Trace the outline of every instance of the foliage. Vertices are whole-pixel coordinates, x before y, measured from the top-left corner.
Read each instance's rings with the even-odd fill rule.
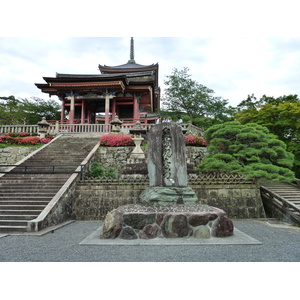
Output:
[[[48,120],[55,120],[60,118],[60,105],[55,101],[50,99],[46,100],[40,98],[34,97],[29,98],[31,99],[16,99],[13,95],[8,97],[0,97],[0,124],[5,125],[17,125],[22,124],[35,125],[44,117]]]
[[[167,76],[165,94],[163,97],[163,104],[166,106],[167,110],[173,112],[178,115],[183,114],[187,114],[193,123],[195,119],[203,125],[205,126],[208,118],[213,124],[231,120],[231,109],[227,107],[228,101],[213,95],[214,91],[202,85],[191,79],[191,75],[188,73],[189,69],[185,67],[183,70],[178,70],[174,67],[172,75]]]
[[[105,146],[111,147],[130,146],[134,146],[134,143],[131,135],[119,134],[107,134],[100,137],[100,145]]]
[[[274,134],[282,141],[286,144],[288,151],[292,152],[295,156],[293,169],[299,179],[300,175],[300,101],[296,95],[283,96],[276,98],[264,96],[259,100],[257,101],[253,94],[252,97],[248,97],[247,101],[245,100],[238,106],[240,109],[235,116],[237,120],[244,124],[252,122],[259,124],[268,128],[270,132]],[[255,98],[255,102],[251,103]]]
[[[184,136],[185,142],[186,145],[189,146],[206,146],[207,144],[206,140],[202,137],[197,136],[193,135],[187,135],[189,136]]]
[[[31,145],[46,144],[50,142],[53,138],[53,136],[48,136],[45,138],[40,138],[36,136],[30,136],[29,133],[22,132],[20,133],[7,133],[2,136],[0,136],[0,144],[3,145],[19,145],[24,146]]]
[[[93,162],[95,163],[92,163],[90,171],[90,176],[93,178],[110,178],[115,179],[117,175],[116,176],[116,171],[114,168],[110,168],[106,170],[103,168],[102,164],[98,162]]]
[[[286,144],[275,137],[275,135],[269,133],[267,128],[254,123],[250,123],[243,125],[239,121],[234,121],[216,125],[211,127],[204,133],[209,142],[208,149],[208,155],[198,166],[197,170],[200,172],[208,172],[215,171],[233,173],[245,175],[248,180],[254,178],[260,181],[276,181],[289,182],[295,179],[294,173],[290,170],[293,164],[294,155],[286,150]]]

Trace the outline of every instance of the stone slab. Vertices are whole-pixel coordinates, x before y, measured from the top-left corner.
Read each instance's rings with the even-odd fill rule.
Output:
[[[119,239],[100,239],[99,237],[102,231],[103,225],[100,226],[100,227],[87,237],[79,243],[80,245],[91,246],[128,246],[147,245],[152,246],[156,245],[159,246],[190,245],[202,246],[209,245],[261,245],[261,242],[244,233],[238,229],[234,225],[234,235],[229,237],[223,238],[218,238],[212,237],[204,239],[186,238],[167,238],[144,239],[125,240]]]

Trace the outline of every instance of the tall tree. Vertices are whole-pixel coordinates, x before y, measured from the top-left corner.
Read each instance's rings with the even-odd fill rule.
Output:
[[[165,90],[165,94],[163,97],[163,103],[167,109],[173,112],[185,113],[190,117],[192,121],[198,118],[204,120],[208,118],[216,121],[214,122],[220,122],[225,120],[229,120],[231,111],[227,106],[228,105],[228,101],[219,97],[215,97],[213,90],[199,83],[192,79],[190,74],[188,74],[189,69],[186,66],[183,70],[173,69],[173,73],[166,78],[165,83],[168,86]]]
[[[270,134],[267,128],[254,123],[250,123],[243,125],[237,121],[211,126],[206,132],[205,136],[209,143],[208,150],[208,156],[202,161],[198,167],[198,171],[203,172],[215,172],[215,171],[241,174],[245,175],[248,179],[255,179],[259,181],[279,181],[288,182],[295,179],[294,172],[291,171],[294,157],[293,154],[287,151],[285,143],[276,138],[273,134]]]
[[[33,97],[29,99],[16,99],[13,95],[8,97],[0,97],[0,124],[7,125],[14,125],[25,124],[34,125],[38,122],[44,117],[49,120],[56,120],[60,118],[60,105],[55,101],[50,99],[46,100],[39,98]]]
[[[254,122],[268,128],[270,132],[274,134],[287,145],[287,150],[293,153],[295,157],[293,170],[295,171],[297,177],[300,178],[300,101],[296,95],[281,96],[277,98],[264,96],[257,102],[256,107],[249,106],[235,114],[235,118],[243,124]]]

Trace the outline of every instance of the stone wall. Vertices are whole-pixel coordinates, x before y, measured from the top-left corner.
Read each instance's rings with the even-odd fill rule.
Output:
[[[230,218],[265,218],[265,213],[262,201],[260,194],[259,186],[256,184],[249,184],[245,183],[235,184],[217,184],[207,185],[199,183],[190,185],[195,191],[200,202],[204,204],[222,209],[227,213]]]
[[[38,148],[24,147],[9,147],[7,148],[0,148],[0,165],[13,165],[17,163],[18,162],[37,149]]]
[[[110,168],[115,168],[120,171],[123,169],[127,161],[130,157],[131,152],[133,151],[134,147],[106,147],[100,146],[96,152],[93,160],[97,162],[101,162],[105,169]],[[202,160],[206,153],[206,147],[193,147],[189,146],[191,147],[186,147],[186,157],[187,163],[192,165],[191,167],[198,165]],[[143,146],[141,147],[144,152],[147,158],[148,147]]]
[[[234,176],[209,178],[198,176],[194,174],[190,174],[189,179],[189,186],[195,191],[198,198],[198,203],[205,204],[222,209],[227,213],[229,218],[258,218],[265,217],[265,214],[260,195],[259,187],[254,183],[244,181],[244,179],[236,178]],[[128,182],[118,180],[107,182],[100,180],[85,180],[78,183],[76,189],[73,211],[74,218],[78,220],[103,220],[108,212],[122,205],[139,203],[139,196],[149,185],[147,177],[143,176],[129,177]],[[134,147],[99,147],[95,154],[93,160],[97,162],[101,162],[104,168],[115,168],[122,171]],[[187,163],[192,165],[189,170],[200,162],[206,154],[206,148],[200,147],[186,147],[186,155]],[[147,147],[142,147],[145,154],[147,157]]]
[[[93,180],[95,181],[82,181],[77,184],[75,197],[74,210],[74,217],[78,220],[103,220],[108,212],[122,205],[139,203],[139,195],[150,185],[146,182],[142,183],[122,184],[121,182],[109,183],[105,183],[101,181]],[[259,188],[256,184],[228,184],[206,185],[199,182],[188,185],[196,192],[198,199],[198,203],[205,204],[222,209],[226,212],[229,218],[239,219],[250,218],[260,218],[265,217],[264,209],[262,203],[260,195]]]

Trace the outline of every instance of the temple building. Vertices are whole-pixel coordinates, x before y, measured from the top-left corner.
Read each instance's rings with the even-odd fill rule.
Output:
[[[61,117],[60,122],[73,124],[78,123],[87,124],[100,123],[109,124],[111,120],[118,116],[123,123],[135,123],[138,121],[142,123],[154,123],[160,104],[160,89],[158,83],[158,63],[150,65],[141,65],[136,63],[134,57],[134,41],[131,37],[130,44],[130,58],[126,64],[115,66],[98,65],[101,74],[92,75],[86,74],[62,74],[56,73],[56,77],[42,77],[47,82],[42,84],[38,83],[35,84],[42,92],[58,96],[62,104]]]

